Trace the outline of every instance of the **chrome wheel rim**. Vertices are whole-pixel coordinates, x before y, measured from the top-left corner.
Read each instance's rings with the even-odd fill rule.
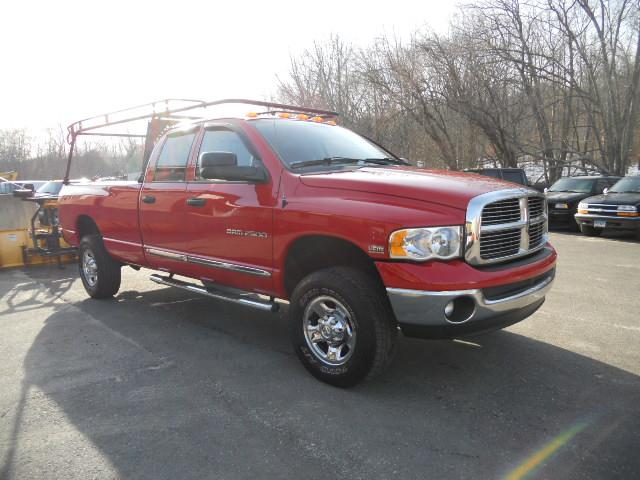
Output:
[[[347,362],[353,353],[356,341],[356,328],[348,309],[339,301],[331,296],[325,295],[314,298],[306,307],[303,315],[303,330],[306,342],[314,356],[323,363],[332,366],[339,366]]]
[[[88,285],[92,287],[95,286],[98,280],[98,270],[95,258],[93,254],[90,250],[85,250],[82,256],[82,267],[83,275]]]

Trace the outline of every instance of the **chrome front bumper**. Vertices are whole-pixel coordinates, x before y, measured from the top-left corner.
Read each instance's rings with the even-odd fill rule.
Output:
[[[528,289],[512,295],[497,299],[487,299],[481,289],[450,291],[430,291],[387,288],[387,292],[396,318],[401,326],[432,327],[438,328],[451,327],[452,333],[463,328],[467,331],[476,330],[484,330],[484,324],[498,317],[508,318],[510,313],[514,319],[521,312],[522,316],[509,323],[514,323],[525,318],[541,305],[554,280],[554,275],[550,275]],[[470,307],[463,317],[453,321],[445,316],[445,307],[451,302],[459,301],[464,298],[462,303]]]

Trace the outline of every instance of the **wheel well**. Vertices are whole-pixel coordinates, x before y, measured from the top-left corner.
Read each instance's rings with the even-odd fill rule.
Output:
[[[284,285],[289,297],[296,286],[304,277],[317,270],[338,266],[346,266],[360,269],[371,275],[382,284],[379,274],[372,259],[359,247],[348,241],[334,237],[324,236],[308,236],[297,239],[289,249],[285,262]]]
[[[78,219],[77,224],[78,239],[81,240],[85,235],[96,234],[101,234],[97,226],[93,220],[89,217],[85,215],[81,215]]]

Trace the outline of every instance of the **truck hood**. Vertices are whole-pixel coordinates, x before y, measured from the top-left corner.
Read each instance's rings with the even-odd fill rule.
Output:
[[[640,204],[640,193],[635,193],[631,192],[627,193],[619,193],[611,192],[611,193],[594,196],[588,198],[583,201],[590,204],[592,203],[615,205],[636,205]]]
[[[439,204],[465,210],[472,198],[487,192],[498,190],[524,188],[512,183],[475,174],[437,170],[426,170],[408,167],[374,167],[354,170],[345,170],[315,174],[304,174],[300,176],[301,182],[310,187],[327,188],[365,192],[370,192]]]
[[[547,192],[546,196],[547,200],[550,204],[554,202],[572,203],[576,203],[581,200],[588,197],[592,196],[592,193],[563,192]]]

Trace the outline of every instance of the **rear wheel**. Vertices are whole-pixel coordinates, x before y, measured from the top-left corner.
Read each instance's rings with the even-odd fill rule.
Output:
[[[602,229],[597,229],[591,226],[583,224],[580,225],[580,230],[584,235],[591,236],[597,236],[601,235],[602,231]]]
[[[100,236],[96,234],[92,234],[83,237],[80,243],[78,255],[80,275],[85,289],[92,298],[101,299],[111,297],[117,293],[120,287],[121,281],[121,265],[112,258],[106,250]]]
[[[318,379],[338,387],[351,387],[364,379],[381,373],[390,362],[394,353],[397,330],[384,290],[370,276],[359,270],[345,267],[336,267],[315,272],[304,278],[296,287],[291,298],[290,309],[290,335],[296,353],[307,370]]]

